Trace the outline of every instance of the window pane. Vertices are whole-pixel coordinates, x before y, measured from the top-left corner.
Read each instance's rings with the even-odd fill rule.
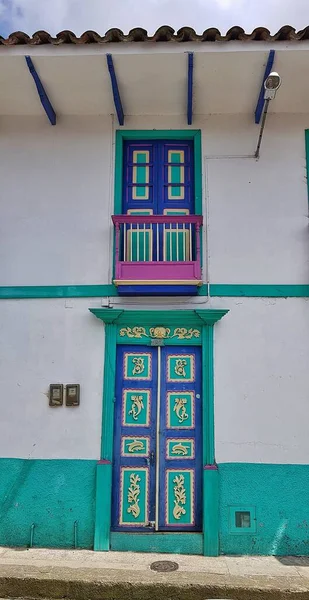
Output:
[[[149,184],[149,151],[133,151],[133,183],[144,184]],[[133,186],[132,191],[132,199],[143,200],[149,200],[149,186],[138,185],[140,186]]]
[[[251,525],[251,516],[249,511],[236,511],[235,514],[235,526],[238,528],[249,528]]]
[[[184,199],[185,190],[183,186],[174,185],[179,183],[184,184],[184,151],[182,150],[174,151],[176,150],[168,150],[168,161],[169,165],[168,170],[168,184],[175,184],[168,186],[168,199]]]

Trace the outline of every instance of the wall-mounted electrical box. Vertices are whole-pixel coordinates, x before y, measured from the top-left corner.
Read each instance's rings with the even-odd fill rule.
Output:
[[[49,406],[54,407],[62,406],[63,404],[63,384],[50,384],[49,389]]]
[[[79,406],[80,402],[80,384],[67,384],[66,387],[66,406],[71,407]]]
[[[256,510],[254,506],[229,506],[229,527],[230,533],[241,534],[245,534],[247,533],[252,534],[256,533]]]

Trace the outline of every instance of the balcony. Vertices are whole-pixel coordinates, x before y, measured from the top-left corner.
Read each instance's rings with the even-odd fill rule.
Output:
[[[114,281],[120,295],[196,295],[198,287],[201,283],[200,230],[203,220],[203,216],[191,215],[149,215],[145,216],[127,215],[113,215],[112,219],[115,229],[115,277]]]

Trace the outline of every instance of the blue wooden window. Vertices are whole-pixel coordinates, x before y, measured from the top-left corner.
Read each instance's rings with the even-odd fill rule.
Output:
[[[123,214],[194,214],[194,175],[193,168],[194,164],[193,147],[193,141],[171,141],[164,140],[154,141],[126,142],[124,144],[123,187]]]

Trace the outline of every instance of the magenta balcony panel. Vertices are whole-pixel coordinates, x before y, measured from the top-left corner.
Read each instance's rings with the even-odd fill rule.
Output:
[[[200,229],[203,220],[202,216],[188,215],[147,215],[143,216],[129,215],[112,216],[116,232],[115,239],[115,280],[119,293],[134,293],[157,294],[167,292],[167,287],[172,293],[185,294],[197,293],[197,288],[201,283],[200,238]]]

